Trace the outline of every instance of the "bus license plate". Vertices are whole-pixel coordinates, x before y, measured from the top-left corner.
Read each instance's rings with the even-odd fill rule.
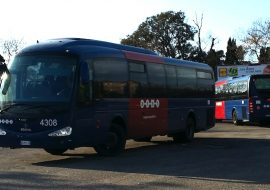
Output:
[[[20,141],[20,145],[25,146],[30,146],[31,145],[31,141],[27,141],[24,140]]]

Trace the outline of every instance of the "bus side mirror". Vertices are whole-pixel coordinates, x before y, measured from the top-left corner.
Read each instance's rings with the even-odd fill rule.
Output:
[[[7,67],[5,63],[0,63],[0,75],[2,75],[5,71],[6,73]]]
[[[5,60],[2,56],[1,54],[0,57],[0,63],[4,63],[5,61]]]
[[[10,73],[7,73],[6,76],[7,76],[5,80],[4,78],[4,82],[2,92],[3,95],[6,95],[7,92],[11,82],[11,77]]]
[[[0,70],[1,84],[0,82],[1,86],[2,86],[3,86],[2,90],[2,94],[5,95],[7,92],[10,85],[11,80],[11,76],[9,71],[5,63],[2,63],[0,66]],[[4,82],[3,85],[2,84],[2,82]]]

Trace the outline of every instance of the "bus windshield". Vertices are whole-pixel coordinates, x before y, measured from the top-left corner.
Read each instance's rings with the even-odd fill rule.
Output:
[[[11,75],[11,80],[10,85],[6,94],[2,94],[2,90],[5,78],[4,79],[2,75],[1,87],[0,100],[2,104],[18,103],[53,102],[68,102],[71,97],[74,81],[75,72],[76,66],[76,58],[68,56],[52,55],[34,55],[27,55],[17,56],[14,60],[9,66],[9,70]]]
[[[255,80],[255,86],[257,90],[262,91],[270,91],[270,78],[258,78],[256,79]]]

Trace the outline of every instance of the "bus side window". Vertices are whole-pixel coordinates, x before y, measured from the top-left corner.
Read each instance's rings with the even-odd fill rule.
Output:
[[[178,97],[177,94],[177,87],[178,89],[177,82],[177,78],[176,67],[174,66],[169,65],[165,65],[166,77],[167,91],[168,97],[170,97],[174,98]]]
[[[116,58],[100,58],[95,60],[93,65],[94,67],[94,95],[96,99],[105,98],[126,98],[128,95],[127,86],[128,76],[128,69],[126,61],[124,59]]]
[[[214,80],[212,75],[213,74],[207,71],[203,71],[197,70],[197,89],[199,94],[203,97],[208,98],[206,97],[212,98],[214,94],[211,93],[214,91]],[[220,91],[220,88],[215,89],[218,91]]]
[[[160,64],[151,63],[147,63],[147,69],[149,84],[149,96],[153,98],[159,98],[166,97],[166,78],[165,74],[164,65]]]
[[[130,76],[129,87],[130,97],[133,98],[139,98],[148,97],[148,82],[147,78],[146,69],[144,62],[130,61],[129,64],[129,78]]]
[[[237,86],[237,95],[242,98],[246,98],[248,95],[248,85],[247,81],[242,81],[238,83]]]
[[[91,103],[92,99],[92,72],[90,64],[91,63],[83,62],[81,66],[80,73],[80,81],[79,85],[78,100],[79,105],[88,105]]]
[[[180,97],[194,97],[198,96],[197,92],[196,79],[197,81],[196,70],[193,68],[191,68],[177,67],[178,88],[178,93]]]

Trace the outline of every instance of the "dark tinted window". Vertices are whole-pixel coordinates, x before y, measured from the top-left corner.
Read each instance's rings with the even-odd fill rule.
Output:
[[[177,78],[176,67],[174,66],[165,65],[166,78],[167,86],[167,91],[168,97],[177,97],[177,93],[178,89],[177,84]]]
[[[249,90],[250,92],[250,96],[256,96],[265,97],[269,98],[270,90],[270,75],[259,75],[257,76],[252,76],[252,78],[250,80],[250,86]]]
[[[208,97],[210,98],[214,96],[214,81],[212,75],[212,73],[204,71],[197,71],[197,90],[201,98],[202,97]]]
[[[139,63],[131,62],[129,65],[129,71],[134,72],[145,73],[145,64],[143,63]]]
[[[166,92],[166,80],[165,76],[164,65],[160,64],[151,63],[147,63],[147,68],[149,83],[149,89],[150,97],[156,97],[154,98],[160,97],[164,97]]]
[[[75,74],[77,63],[76,58],[68,56],[55,55],[43,54],[32,54],[26,55],[17,56],[14,60],[10,65],[11,82],[6,95],[1,94],[0,99],[2,103],[9,102],[22,102],[26,103],[37,102],[66,102],[70,101],[73,89],[75,78]],[[4,83],[3,81],[2,83],[1,91]]]
[[[256,78],[258,79],[254,79],[255,88],[258,90],[265,90],[269,91],[270,89],[270,78]]]
[[[92,79],[93,75],[92,70],[92,64],[91,60],[87,60],[81,64],[80,71],[80,82],[78,90],[79,90],[78,95],[78,101],[79,105],[87,105],[91,102],[92,98]]]
[[[179,90],[178,93],[180,97],[193,97],[197,96],[196,91],[196,70],[192,68],[188,68],[178,67],[177,70],[178,86]]]
[[[145,64],[142,62],[130,62],[129,64],[129,68],[130,80],[129,85],[130,97],[136,98],[147,97],[148,95],[148,83],[146,71]]]
[[[128,79],[127,64],[125,60],[112,58],[112,59],[108,58],[104,59],[98,59],[94,61],[94,67],[95,93],[95,97],[98,98],[114,98],[127,97],[127,81]]]

